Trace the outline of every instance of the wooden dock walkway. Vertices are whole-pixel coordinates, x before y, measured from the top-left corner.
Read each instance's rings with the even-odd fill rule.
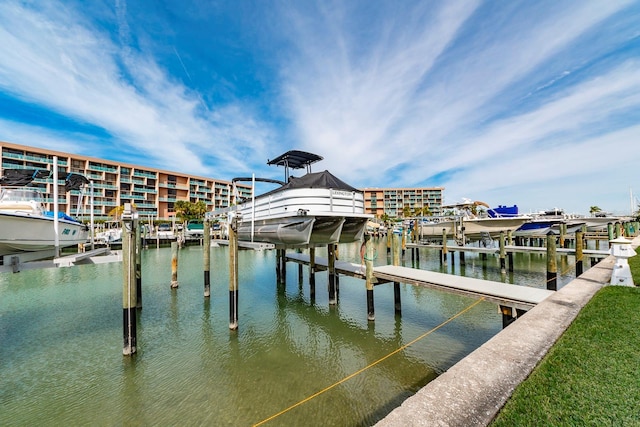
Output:
[[[543,289],[465,277],[398,266],[386,265],[375,267],[373,272],[375,286],[382,283],[395,282],[406,283],[454,293],[482,297],[497,304],[524,310],[528,310],[555,292]],[[365,269],[363,265],[336,260],[335,265],[336,272],[365,280]],[[310,261],[308,254],[296,253],[286,253],[287,260],[303,264],[309,265]],[[328,268],[327,258],[315,257],[315,264],[320,270]]]

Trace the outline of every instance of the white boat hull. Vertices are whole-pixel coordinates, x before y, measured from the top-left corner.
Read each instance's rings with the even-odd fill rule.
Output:
[[[53,249],[55,245],[54,219],[50,217],[28,214],[0,212],[0,256],[18,253]],[[58,223],[59,247],[65,247],[87,242],[88,236],[88,230],[85,225],[77,222],[60,219]]]
[[[367,222],[373,216],[364,213],[364,199],[361,193],[357,192],[320,188],[301,188],[297,189],[288,189],[256,197],[255,201],[249,201],[239,205],[235,214],[239,216],[238,235],[239,241],[249,241],[266,242],[286,246],[317,246],[335,243],[347,243],[362,240]]]
[[[489,236],[493,239],[499,238],[500,232],[508,233],[510,231],[514,231],[526,222],[531,220],[527,217],[508,218],[480,218],[468,219],[446,220],[435,223],[422,223],[419,230],[421,238],[433,240],[441,240],[444,232],[447,239],[456,239],[461,240],[463,236],[465,241],[469,242],[479,240],[485,236]]]

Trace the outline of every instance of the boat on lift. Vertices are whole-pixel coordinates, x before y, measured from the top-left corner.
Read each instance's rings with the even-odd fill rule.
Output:
[[[484,202],[465,199],[462,203],[441,206],[445,209],[449,209],[452,214],[438,217],[426,217],[420,222],[418,231],[421,240],[441,241],[444,233],[447,239],[455,240],[461,244],[487,239],[498,239],[501,232],[514,231],[532,219],[528,216],[519,214],[516,206],[501,206],[492,209]],[[477,212],[480,206],[487,208],[487,212]]]
[[[363,192],[342,181],[326,170],[321,172],[311,172],[311,165],[323,159],[319,155],[297,150],[291,150],[267,162],[268,165],[283,166],[285,170],[285,181],[260,178],[234,178],[233,183],[240,181],[258,181],[279,184],[278,188],[260,195],[245,199],[225,211],[230,219],[237,218],[237,240],[270,243],[283,247],[318,246],[335,243],[347,243],[362,240],[368,221],[374,216],[365,213]],[[291,170],[306,169],[306,174],[299,177],[290,175]],[[210,216],[218,216],[221,211],[213,211]]]
[[[26,187],[35,178],[43,179],[50,175],[50,171],[29,169],[6,169],[0,181],[1,188],[0,193],[0,257],[27,252],[45,251],[55,248],[56,240],[55,222],[58,224],[58,244],[61,248],[87,242],[88,236],[88,227],[81,222],[63,213],[59,212],[56,219],[53,212],[45,209],[42,194],[36,188]],[[74,186],[84,181],[76,177],[86,178],[76,174],[68,174],[65,187]]]

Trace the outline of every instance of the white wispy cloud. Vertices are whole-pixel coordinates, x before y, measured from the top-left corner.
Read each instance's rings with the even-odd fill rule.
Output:
[[[124,147],[151,161],[154,166],[172,170],[181,170],[196,173],[230,177],[236,170],[247,170],[245,159],[234,155],[233,146],[239,151],[254,150],[260,152],[269,135],[269,125],[258,125],[250,106],[244,106],[240,103],[204,110],[198,95],[190,91],[158,65],[154,59],[131,48],[128,43],[131,39],[126,21],[126,3],[119,1],[116,5],[116,18],[119,29],[117,44],[106,33],[97,29],[80,11],[56,2],[39,2],[31,7],[15,2],[0,4],[0,18],[4,23],[0,31],[0,88],[23,101],[37,105],[79,122],[102,129],[110,138],[103,143],[114,148]],[[95,155],[85,149],[86,139],[92,140],[90,135],[75,134],[75,144],[65,144],[66,148],[75,145],[73,152]],[[37,127],[33,127],[34,139],[38,139]]]
[[[150,35],[133,14],[140,8],[123,0],[114,1],[113,9],[96,11],[74,3],[51,1],[32,2],[6,1],[0,4],[0,93],[59,119],[60,127],[35,120],[23,124],[0,116],[0,139],[102,157],[110,150],[126,161],[166,169],[224,178],[250,174],[277,176],[280,172],[266,170],[264,162],[290,148],[306,149],[326,157],[321,165],[355,186],[445,186],[448,202],[467,197],[498,203],[517,203],[531,210],[581,200],[567,196],[574,182],[585,182],[593,204],[615,203],[611,187],[632,180],[626,168],[613,167],[616,152],[623,151],[626,166],[640,163],[640,149],[628,145],[637,140],[640,105],[640,63],[632,53],[637,51],[637,1],[517,1],[499,3],[479,0],[449,0],[422,2],[364,1],[279,2],[232,20],[243,40],[229,38],[228,52],[209,52],[215,65],[194,62],[199,55],[189,51],[189,44],[176,45],[164,32],[175,34],[196,22],[203,27],[198,54],[227,28],[206,26],[209,17],[226,22],[218,13],[248,13],[246,6],[213,7],[202,3],[191,13],[152,17],[162,29]],[[240,52],[255,68],[255,80],[264,87],[247,87],[234,80],[235,71],[215,68]],[[204,71],[215,74],[208,88],[199,78]],[[215,95],[224,93],[224,103]]]
[[[639,108],[640,65],[631,59],[616,68],[604,67],[596,73],[581,70],[590,59],[573,50],[578,42],[632,2],[515,3],[501,7],[486,2],[429,2],[429,15],[425,16],[419,4],[373,15],[367,23],[380,31],[367,32],[353,26],[352,11],[340,3],[332,3],[319,22],[309,22],[307,15],[291,12],[286,16],[296,24],[293,37],[298,54],[284,72],[285,95],[306,148],[324,154],[333,168],[355,185],[376,186],[429,184],[428,176],[443,175],[445,180],[432,184],[445,185],[447,198],[495,196],[498,189],[538,187],[541,179],[577,179],[586,169],[602,170],[602,159],[595,156],[593,144],[605,143],[619,147],[629,141],[613,139],[634,135],[623,130],[632,124],[614,118]],[[545,92],[543,96],[525,101],[525,94]],[[632,150],[631,158],[640,161],[638,150]],[[542,204],[544,199],[528,200],[530,204]],[[516,197],[520,194],[510,189],[508,197]],[[362,30],[368,37],[356,37]]]

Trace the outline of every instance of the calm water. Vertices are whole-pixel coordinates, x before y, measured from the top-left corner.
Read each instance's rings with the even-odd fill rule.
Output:
[[[309,299],[308,268],[303,268],[303,282],[298,281],[298,266],[288,262],[286,286],[276,284],[275,251],[241,251],[239,257],[239,331],[228,330],[228,249],[212,248],[211,299],[203,298],[202,247],[187,247],[179,252],[179,289],[171,290],[170,248],[152,249],[143,252],[143,307],[138,316],[138,352],[132,357],[123,356],[121,263],[0,274],[0,425],[215,425],[244,426],[257,424],[300,402],[305,401],[264,424],[273,426],[308,425],[358,426],[374,424],[416,391],[500,331],[502,322],[496,305],[483,302],[416,343],[313,398],[308,398],[357,372],[427,332],[476,302],[472,299],[402,284],[402,317],[394,316],[392,283],[375,287],[375,322],[367,322],[365,286],[361,280],[341,276],[338,306],[328,307],[327,272],[316,273],[316,300]],[[497,257],[481,263],[477,255],[467,254],[466,276],[545,287],[545,256],[516,255],[514,274],[500,275]],[[419,268],[461,273],[457,255],[455,267],[440,268],[437,250],[421,250]],[[559,258],[560,285],[573,279],[572,258]],[[340,260],[358,262],[359,244],[340,246]],[[379,241],[376,264],[387,264],[385,241]],[[411,266],[410,251],[406,251],[406,265]],[[317,250],[317,256],[326,256],[326,251]]]

